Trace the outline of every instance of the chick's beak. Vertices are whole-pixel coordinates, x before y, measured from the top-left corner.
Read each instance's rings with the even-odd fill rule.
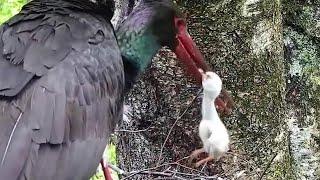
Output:
[[[202,80],[203,81],[207,79],[208,79],[208,75],[201,69],[198,69],[199,73],[201,74]]]

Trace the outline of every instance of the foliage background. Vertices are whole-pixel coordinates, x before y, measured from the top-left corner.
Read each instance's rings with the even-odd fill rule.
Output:
[[[11,17],[15,14],[18,13],[21,8],[27,1],[28,0],[0,0],[0,23],[2,23],[9,19]]]

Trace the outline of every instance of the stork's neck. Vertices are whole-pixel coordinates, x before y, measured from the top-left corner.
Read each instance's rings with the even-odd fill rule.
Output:
[[[128,61],[135,66],[135,67],[139,72],[143,72],[151,63],[152,59],[156,54],[161,47],[156,40],[156,38],[150,33],[146,33],[138,35],[134,35],[123,40],[121,38],[119,41],[119,45],[121,50],[122,56],[126,58],[127,62]]]
[[[156,37],[154,33],[154,26],[153,21],[155,16],[157,15],[152,7],[146,6],[142,0],[140,3],[133,11],[123,23],[122,22],[116,31],[117,37],[122,56],[124,60],[124,64],[126,80],[126,90],[130,89],[137,78],[139,74],[145,71],[145,70],[151,63],[152,59],[156,54],[161,47],[159,43],[159,37]]]
[[[158,40],[159,37],[154,36],[154,30],[153,20],[156,15],[153,8],[145,5],[145,1],[141,1],[140,3],[124,22],[120,24],[120,25],[116,32],[117,37],[122,56],[128,61],[135,66],[135,67],[139,72],[143,72],[150,64],[152,59],[156,54],[161,47]]]
[[[140,74],[145,71],[145,70],[151,63],[152,59],[156,54],[161,47],[156,40],[154,36],[146,31],[142,33],[138,33],[136,34],[132,33],[128,38],[122,32],[117,32],[118,37],[118,41],[121,52],[124,65],[125,77],[125,92],[128,92],[130,90]]]
[[[207,93],[204,89],[204,94],[202,102],[202,119],[205,120],[210,120],[215,121],[220,119],[217,112],[214,102],[214,98],[213,100],[211,96],[209,96],[208,91]]]

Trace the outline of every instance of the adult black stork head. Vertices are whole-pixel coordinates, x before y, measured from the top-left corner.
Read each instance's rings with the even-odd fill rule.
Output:
[[[124,22],[120,25],[116,32],[124,63],[125,70],[126,88],[127,90],[131,88],[139,74],[145,70],[150,65],[152,58],[158,51],[161,47],[166,46],[170,48],[177,56],[188,73],[201,85],[202,80],[202,76],[198,69],[206,71],[209,69],[205,62],[203,56],[188,32],[186,22],[182,15],[171,0],[142,0]],[[218,98],[217,99],[216,104],[228,111],[229,107],[226,107],[225,104],[229,105],[232,101],[225,89],[221,92],[226,100],[225,102]]]
[[[198,67],[207,71],[207,66],[202,55],[189,34],[187,30],[186,23],[182,16],[171,0],[142,0],[125,21],[120,26],[116,33],[124,61],[126,66],[130,67],[133,71],[129,78],[132,80],[138,74],[146,69],[150,65],[152,58],[158,51],[161,47],[166,46],[173,50],[177,56],[177,57],[192,75],[201,83],[201,75],[198,70]]]

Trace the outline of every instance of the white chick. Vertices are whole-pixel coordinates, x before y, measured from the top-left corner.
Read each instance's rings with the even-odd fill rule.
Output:
[[[229,149],[229,143],[230,141],[228,132],[225,126],[219,117],[215,106],[214,101],[219,95],[221,91],[222,87],[222,81],[219,76],[215,73],[211,72],[207,72],[204,74],[203,72],[203,79],[202,83],[203,87],[202,113],[202,119],[199,126],[199,135],[203,143],[203,148],[194,151],[191,155],[192,158],[197,157],[200,153],[205,152],[209,154],[208,157],[196,163],[197,167],[209,161],[214,160],[219,160],[222,155],[226,153]]]

